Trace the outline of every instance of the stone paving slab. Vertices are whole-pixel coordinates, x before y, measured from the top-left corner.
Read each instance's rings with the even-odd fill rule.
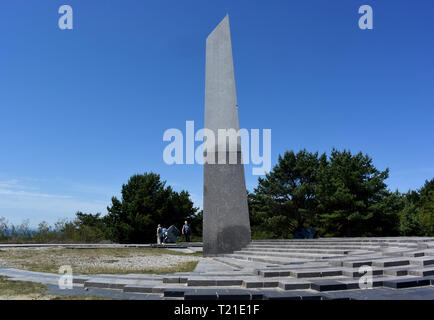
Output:
[[[236,259],[231,257],[227,257],[219,256],[218,257],[214,257],[213,260],[221,263],[231,267],[233,268],[233,270],[237,269],[239,270],[252,268],[252,264],[253,265],[257,268],[265,268],[271,264],[267,263],[259,262],[252,263],[251,261],[245,260]],[[305,263],[305,260],[301,261]]]
[[[222,263],[216,263],[216,261],[210,258],[208,258],[199,261],[194,271],[195,273],[214,272],[222,272],[229,271],[229,272],[234,270],[234,268]]]

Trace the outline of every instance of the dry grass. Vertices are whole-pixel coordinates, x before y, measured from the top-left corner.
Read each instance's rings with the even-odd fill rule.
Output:
[[[22,269],[32,271],[43,272],[58,273],[59,267],[65,265],[70,265],[74,273],[89,274],[108,273],[106,274],[123,273],[162,273],[185,272],[193,271],[198,262],[200,254],[188,254],[171,251],[166,249],[142,248],[113,248],[91,249],[71,249],[60,247],[54,248],[24,248],[4,249],[0,250],[0,266]]]
[[[105,298],[90,296],[68,296],[48,295],[44,294],[47,289],[45,285],[37,283],[22,281],[18,281],[8,280],[8,278],[0,276],[0,300],[108,300]]]

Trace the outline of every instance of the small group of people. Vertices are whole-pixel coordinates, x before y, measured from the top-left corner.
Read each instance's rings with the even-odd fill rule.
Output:
[[[157,229],[157,244],[163,244],[167,243],[168,238],[167,229],[158,224]],[[185,242],[190,242],[191,229],[189,223],[188,225],[188,221],[185,221],[181,231],[182,235],[186,236],[185,237]]]

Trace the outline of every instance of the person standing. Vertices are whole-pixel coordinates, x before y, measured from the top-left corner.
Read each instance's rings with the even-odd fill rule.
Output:
[[[161,244],[162,238],[162,229],[160,224],[158,224],[157,229],[157,244]]]
[[[186,242],[190,242],[190,238],[191,230],[190,226],[187,221],[185,221],[183,226],[182,229],[182,233],[185,237]]]

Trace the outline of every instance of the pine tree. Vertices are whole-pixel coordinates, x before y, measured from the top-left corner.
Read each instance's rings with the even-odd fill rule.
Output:
[[[155,241],[157,224],[160,224],[165,227],[172,225],[178,226],[179,229],[183,222],[193,216],[197,210],[193,204],[187,191],[175,192],[170,186],[166,187],[166,182],[161,180],[158,174],[150,173],[146,173],[142,175],[137,174],[131,177],[128,182],[122,186],[122,200],[112,197],[112,206],[107,208],[109,214],[103,218],[108,228],[107,234],[110,240],[126,243],[147,243]]]

